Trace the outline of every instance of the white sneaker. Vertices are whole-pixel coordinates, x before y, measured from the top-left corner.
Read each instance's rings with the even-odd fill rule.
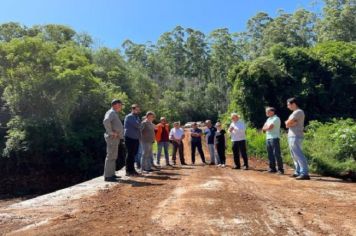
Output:
[[[223,165],[219,164],[216,166],[220,167]]]
[[[226,167],[225,164],[222,164],[221,167],[224,168]]]

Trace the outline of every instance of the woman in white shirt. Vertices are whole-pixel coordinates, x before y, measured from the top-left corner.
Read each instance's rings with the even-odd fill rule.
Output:
[[[243,168],[244,170],[248,170],[249,166],[248,165],[248,160],[246,146],[246,137],[245,133],[246,129],[244,122],[239,119],[239,115],[235,113],[232,113],[231,116],[232,123],[230,125],[229,130],[228,130],[231,136],[232,144],[232,148],[234,159],[235,167],[234,165],[233,169],[239,169],[241,168],[240,159],[240,153],[242,157],[244,162]]]

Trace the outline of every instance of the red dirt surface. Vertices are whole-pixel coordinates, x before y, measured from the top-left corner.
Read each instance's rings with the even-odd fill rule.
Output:
[[[0,220],[0,234],[17,235],[356,235],[356,185],[336,179],[312,175],[312,181],[297,181],[287,175],[280,175],[266,173],[267,166],[265,162],[251,158],[251,170],[247,171],[201,165],[166,168],[148,175],[134,178],[124,178],[109,188],[99,191],[96,195],[67,203],[73,205],[74,210],[64,214],[59,212],[54,209],[49,212],[41,212],[41,208],[35,209],[31,212],[23,212],[23,217],[30,217],[34,218],[46,215],[48,220],[36,225],[30,225],[18,224],[16,219],[8,219]],[[187,139],[185,144],[185,157],[188,163],[190,159],[190,151]],[[232,160],[229,156],[228,163],[231,168]],[[287,174],[291,174],[292,170],[287,167]]]

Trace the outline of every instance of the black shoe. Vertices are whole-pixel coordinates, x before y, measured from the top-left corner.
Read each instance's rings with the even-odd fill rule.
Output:
[[[130,172],[128,172],[127,171],[126,176],[140,176],[140,174],[138,172],[134,171]]]
[[[294,173],[294,174],[290,176],[290,177],[294,178],[299,176],[299,175]]]
[[[310,176],[308,175],[301,175],[297,177],[296,176],[296,180],[310,180]]]
[[[234,167],[231,168],[233,169],[240,169],[242,168],[238,166],[234,166]]]
[[[211,162],[211,163],[208,164],[210,165],[215,165],[215,162]]]
[[[121,176],[113,175],[112,177],[117,179],[121,178]]]
[[[270,169],[266,172],[271,173],[276,173],[278,171],[271,169]]]
[[[112,176],[113,177],[106,177],[105,176],[104,181],[109,182],[117,182],[117,179],[116,178]]]
[[[185,163],[181,163],[181,165],[188,165]]]

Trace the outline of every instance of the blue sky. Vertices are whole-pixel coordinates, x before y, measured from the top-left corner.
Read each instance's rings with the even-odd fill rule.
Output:
[[[106,46],[114,48],[120,47],[124,40],[129,39],[137,43],[144,43],[148,41],[155,42],[162,33],[172,30],[176,25],[198,29],[207,34],[217,28],[229,28],[231,32],[244,31],[247,20],[258,12],[263,11],[275,16],[278,10],[282,9],[288,12],[292,12],[302,7],[315,11],[320,10],[321,0],[315,5],[311,4],[312,0],[206,0],[0,0],[0,24],[5,22],[14,21],[29,26],[36,24],[47,24],[51,23],[68,25],[77,31],[89,33],[97,43],[97,46]]]

